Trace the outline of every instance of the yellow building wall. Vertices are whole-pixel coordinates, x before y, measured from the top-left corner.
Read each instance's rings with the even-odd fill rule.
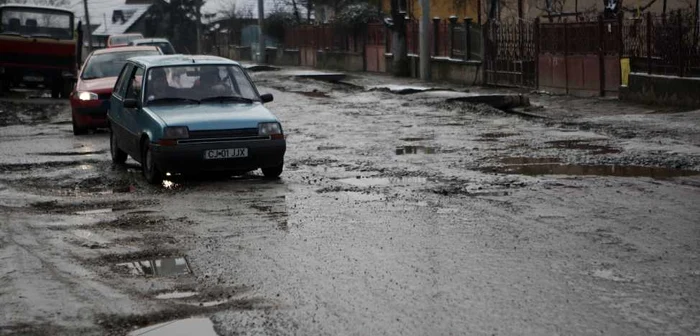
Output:
[[[476,22],[476,15],[477,11],[476,6],[476,1],[472,0],[430,0],[430,18],[438,17],[444,20],[453,15],[459,18],[459,22],[463,22],[464,17],[472,17]],[[422,16],[422,11],[419,0],[407,0],[408,14],[410,18],[418,20]],[[382,0],[382,10],[388,15],[390,12],[390,0]]]

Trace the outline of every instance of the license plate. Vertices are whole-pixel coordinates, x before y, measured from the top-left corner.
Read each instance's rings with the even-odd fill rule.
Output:
[[[231,148],[229,149],[222,149],[206,150],[204,153],[204,159],[216,159],[239,158],[248,157],[248,148]]]

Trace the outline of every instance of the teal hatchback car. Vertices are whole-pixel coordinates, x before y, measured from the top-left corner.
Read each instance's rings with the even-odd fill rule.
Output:
[[[274,100],[271,94],[260,95],[244,69],[236,62],[221,57],[172,55],[168,56],[147,56],[130,58],[122,69],[112,94],[110,108],[107,114],[110,130],[110,143],[112,162],[119,164],[125,163],[128,155],[141,163],[144,176],[149,183],[160,184],[166,173],[221,172],[240,174],[260,168],[266,178],[277,178],[282,174],[286,143],[280,122],[263,104]]]

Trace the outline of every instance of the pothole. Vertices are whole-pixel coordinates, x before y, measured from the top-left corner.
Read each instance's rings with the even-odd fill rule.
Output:
[[[428,179],[425,177],[358,177],[352,178],[340,179],[337,181],[359,187],[383,186],[396,185],[404,185],[423,184],[428,182]]]
[[[520,134],[518,133],[496,132],[491,132],[489,133],[484,133],[480,135],[483,138],[502,138],[516,136]]]
[[[150,326],[135,330],[127,334],[130,336],[168,336],[187,335],[210,336],[215,336],[218,334],[214,331],[213,324],[209,318],[188,318],[184,319],[166,322]]]
[[[520,165],[541,164],[549,164],[558,163],[561,161],[559,158],[549,157],[507,157],[501,159],[500,162],[504,164],[511,165]]]
[[[99,150],[97,151],[81,151],[59,152],[46,152],[36,153],[37,155],[48,156],[75,156],[88,155],[92,155],[103,154],[107,152],[106,150]]]
[[[403,155],[424,154],[434,154],[438,151],[438,147],[422,146],[400,146],[395,149],[396,155]]]
[[[552,164],[537,164],[535,165],[519,165],[496,167],[489,167],[481,169],[482,171],[509,174],[514,174],[534,176],[543,175],[560,175],[583,176],[604,176],[627,177],[647,177],[657,179],[663,179],[675,177],[700,175],[699,171],[684,170],[678,169],[658,167],[632,166],[600,165],[574,165]]]
[[[120,263],[116,263],[116,267],[127,270],[132,275],[157,276],[171,276],[188,274],[192,273],[187,260],[185,257],[172,257],[170,258],[152,259]]]
[[[550,141],[545,143],[552,148],[570,149],[579,150],[584,150],[592,152],[594,154],[613,154],[620,153],[622,150],[606,145],[598,145],[590,144],[591,141],[585,140],[558,140],[556,141]]]
[[[42,211],[63,214],[72,214],[80,212],[82,214],[90,214],[91,210],[94,213],[100,213],[132,209],[136,208],[138,204],[140,207],[157,204],[157,201],[147,200],[136,201],[115,201],[97,202],[91,203],[87,202],[79,203],[59,203],[58,201],[38,202],[33,203],[30,205],[34,208]]]

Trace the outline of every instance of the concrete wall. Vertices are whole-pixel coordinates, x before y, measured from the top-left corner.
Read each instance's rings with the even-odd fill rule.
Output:
[[[286,49],[281,47],[276,50],[273,58],[269,58],[270,64],[282,66],[298,66],[301,64],[300,55],[300,51],[297,49]],[[268,57],[273,56],[271,53]]]
[[[317,51],[316,56],[316,68],[347,71],[356,72],[365,70],[364,63],[364,57],[362,53],[341,52],[325,51]]]
[[[621,89],[620,96],[621,100],[651,104],[670,105],[696,108],[700,108],[700,78],[689,78],[666,76],[651,75],[638,73],[631,73],[629,76],[629,83],[627,87]]]
[[[445,81],[468,86],[481,84],[483,80],[482,62],[478,61],[464,61],[441,58],[431,58],[431,79],[434,81]],[[420,78],[419,69],[419,57],[413,56],[409,56],[409,62],[411,73],[411,77]],[[392,73],[392,65],[393,57],[391,54],[385,54],[386,68],[387,73]]]
[[[229,49],[229,58],[236,61],[248,61],[252,59],[251,48],[249,47],[231,46]]]

